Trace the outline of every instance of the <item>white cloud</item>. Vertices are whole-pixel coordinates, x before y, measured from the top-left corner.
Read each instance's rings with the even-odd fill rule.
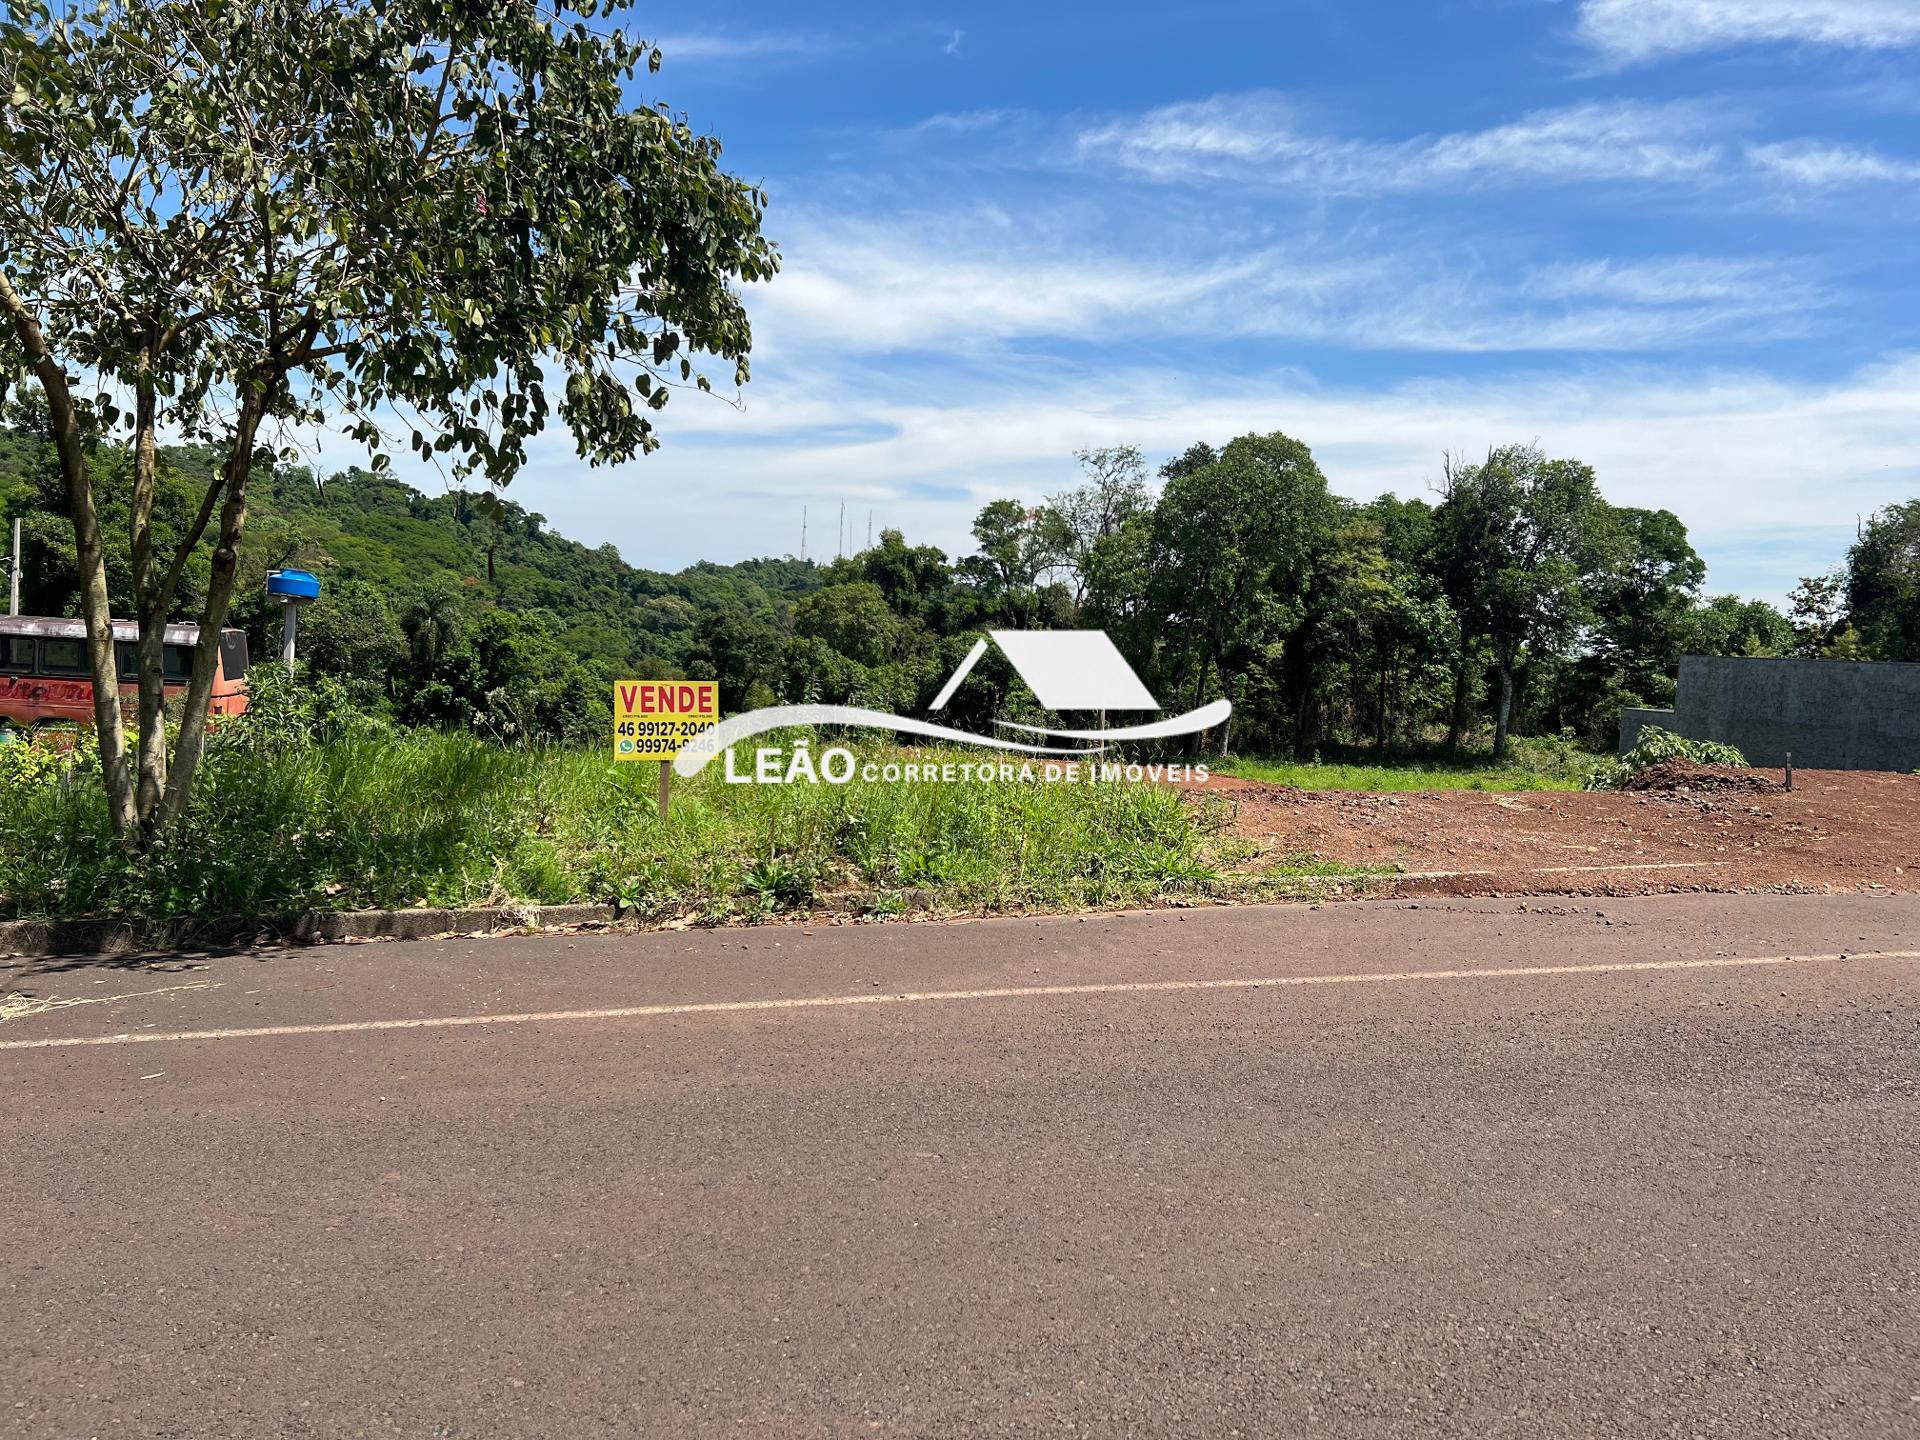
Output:
[[[1217,292],[1245,270],[1234,266],[1170,268],[1091,254],[1012,235],[999,213],[983,209],[913,221],[845,221],[789,227],[783,237],[783,272],[749,298],[757,332],[769,347],[782,348],[790,338],[868,353],[925,347],[964,352],[1027,336],[1087,337],[1136,326]]]
[[[1718,339],[1751,339],[1801,333],[1827,298],[1814,282],[1785,263],[1683,256],[1498,270],[1425,241],[1403,244],[1322,239],[1193,258],[1117,254],[1100,238],[1018,225],[998,211],[984,209],[903,219],[789,224],[782,274],[750,296],[760,354],[777,356],[820,347],[867,356],[915,349],[975,356],[1030,339],[1126,344],[1197,335],[1280,338],[1370,349],[1470,352],[1662,350]]]
[[[652,39],[651,43],[661,50],[664,62],[669,66],[677,61],[690,62],[817,58],[845,48],[844,42],[832,37],[810,32],[759,31],[750,33],[694,32],[663,35]]]
[[[1811,308],[1821,302],[1818,290],[1789,266],[1773,260],[1743,260],[1690,256],[1672,256],[1640,261],[1601,260],[1560,263],[1530,271],[1521,288],[1525,293],[1559,299],[1598,298],[1655,306],[1690,305],[1723,302],[1744,308],[1767,302],[1795,309]]]
[[[918,540],[966,553],[968,525],[981,502],[1004,494],[1034,499],[1072,483],[1074,449],[1131,442],[1165,457],[1198,440],[1280,428],[1310,444],[1336,491],[1354,497],[1429,493],[1443,450],[1473,452],[1499,442],[1536,439],[1550,452],[1592,462],[1615,503],[1674,509],[1714,568],[1710,588],[1740,587],[1777,598],[1801,575],[1830,565],[1850,536],[1853,517],[1920,491],[1920,356],[1906,356],[1824,383],[1793,383],[1749,373],[1606,366],[1571,375],[1512,372],[1467,380],[1413,381],[1383,388],[1327,387],[1291,371],[1232,378],[1171,375],[1134,363],[1081,372],[1073,382],[1018,362],[987,378],[918,381],[871,371],[783,371],[756,381],[744,414],[711,403],[669,406],[660,453],[613,471],[584,471],[558,436],[542,441],[544,455],[513,493],[568,534],[612,539],[632,563],[675,568],[700,557],[726,560],[796,549],[803,503],[817,520],[844,499],[864,527],[866,509]]]
[[[1796,42],[1869,49],[1892,49],[1920,44],[1920,7],[1911,0],[1582,0],[1578,32],[1588,44],[1621,62],[1641,62],[1665,55],[1757,42]]]
[[[1799,141],[1749,146],[1747,152],[1748,159],[1760,169],[1797,184],[1821,187],[1868,183],[1920,181],[1920,162],[1891,156],[1873,150],[1808,141]]]
[[[1445,136],[1429,145],[1421,156],[1422,177],[1439,182],[1461,177],[1579,180],[1690,180],[1711,169],[1721,156],[1721,149],[1698,138],[1708,117],[1697,105],[1673,103],[1611,102],[1583,104],[1529,115],[1516,122],[1482,131]]]
[[[1724,152],[1708,136],[1713,114],[1696,103],[1597,102],[1534,112],[1500,127],[1399,141],[1346,140],[1310,132],[1283,98],[1265,93],[1220,96],[1163,107],[1088,130],[1077,139],[1077,154],[1158,179],[1217,178],[1252,179],[1340,195],[1507,183],[1693,180],[1713,170]]]

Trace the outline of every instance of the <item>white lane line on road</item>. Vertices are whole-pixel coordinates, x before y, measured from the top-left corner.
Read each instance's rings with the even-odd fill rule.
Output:
[[[145,1043],[204,1041],[462,1027],[727,1014],[733,1013],[1022,998],[1143,994],[1244,989],[1745,968],[1878,960],[1920,961],[1920,950],[1794,956],[1724,957],[1700,959],[1321,975],[1024,986],[947,991],[903,992],[612,1007],[587,1009],[297,1024],[171,1032],[144,1032],[0,1041],[0,1050],[51,1049]]]

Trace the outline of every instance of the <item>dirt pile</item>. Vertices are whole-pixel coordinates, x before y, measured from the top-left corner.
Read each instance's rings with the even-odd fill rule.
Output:
[[[1679,759],[1670,759],[1647,766],[1639,770],[1620,785],[1621,791],[1636,792],[1780,793],[1784,788],[1783,784],[1763,773],[1744,768],[1701,764]]]

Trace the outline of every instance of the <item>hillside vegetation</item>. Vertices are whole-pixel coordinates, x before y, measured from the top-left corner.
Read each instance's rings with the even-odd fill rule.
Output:
[[[784,701],[852,703],[905,713],[924,709],[985,625],[1104,628],[1170,711],[1224,695],[1236,702],[1232,733],[1206,737],[1210,752],[1354,759],[1504,743],[1506,729],[1608,748],[1621,704],[1669,702],[1681,653],[1906,656],[1915,644],[1902,535],[1920,525],[1920,505],[1897,507],[1871,520],[1847,568],[1803,583],[1792,618],[1761,602],[1704,594],[1705,569],[1677,515],[1608,504],[1590,467],[1513,446],[1451,471],[1437,501],[1335,497],[1305,444],[1278,434],[1194,447],[1151,477],[1136,450],[1083,452],[1081,481],[1040,504],[994,500],[977,517],[974,552],[956,558],[887,530],[869,550],[825,564],[782,557],[654,572],[554,533],[540,515],[485,490],[425,494],[387,475],[278,466],[256,477],[235,622],[250,631],[256,654],[273,653],[279,621],[261,589],[268,568],[297,563],[324,576],[326,596],[302,618],[302,658],[338,704],[398,723],[470,730],[488,738],[596,741],[605,735],[614,677],[717,677],[728,711]],[[76,612],[72,539],[41,417],[17,402],[0,434],[0,519],[25,514],[28,612]],[[1042,712],[995,651],[956,696],[947,718],[977,728]],[[210,455],[188,447],[165,454],[155,528],[180,530]],[[106,444],[94,452],[109,536],[124,534],[127,456]],[[123,545],[108,558],[116,608],[127,603],[131,573]],[[179,618],[194,617],[204,553],[181,587]]]

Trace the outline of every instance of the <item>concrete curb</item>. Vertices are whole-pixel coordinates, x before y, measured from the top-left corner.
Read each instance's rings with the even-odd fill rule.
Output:
[[[495,907],[341,911],[311,911],[292,915],[143,918],[79,918],[0,921],[0,956],[116,955],[234,948],[282,944],[300,945],[375,940],[415,940],[446,936],[589,928],[646,929],[694,914],[684,907],[648,912],[606,904],[510,905]],[[880,897],[861,892],[825,897],[808,913],[829,915],[874,914]],[[912,889],[887,895],[895,913],[925,913],[935,908],[933,891]]]
[[[383,939],[423,939],[435,936],[613,925],[639,919],[632,910],[623,914],[610,904],[576,904],[547,906],[517,905],[460,909],[430,908],[300,913],[276,916],[224,916],[141,919],[47,919],[0,921],[0,955],[124,954],[137,952],[194,950],[282,943],[304,944]]]

